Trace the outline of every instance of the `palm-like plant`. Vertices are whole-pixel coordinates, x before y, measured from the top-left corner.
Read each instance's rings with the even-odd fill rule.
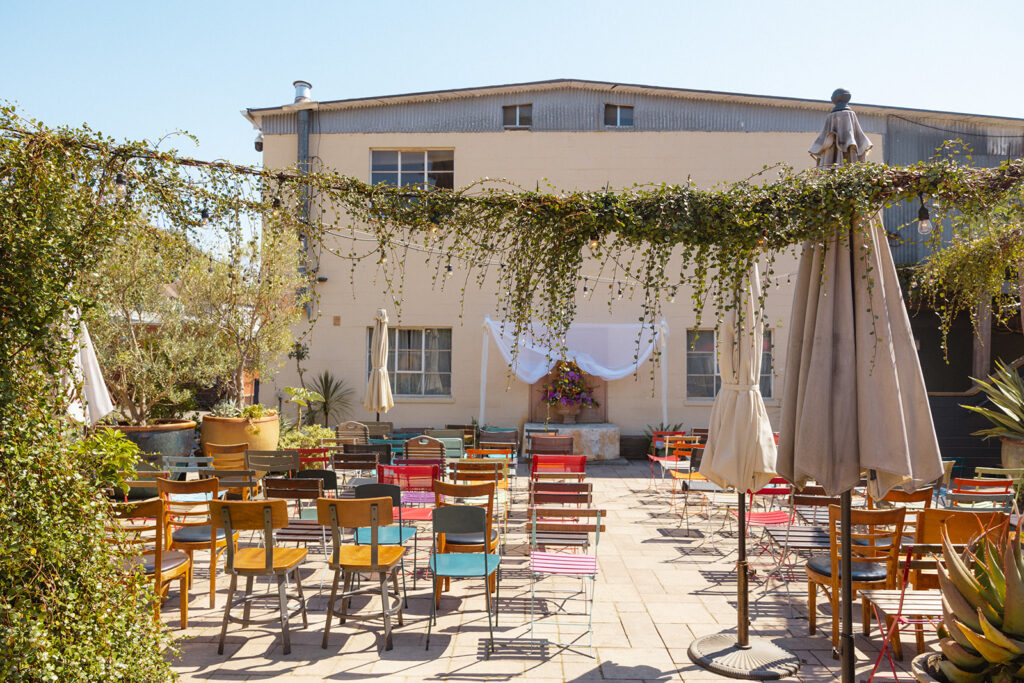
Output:
[[[336,378],[327,370],[314,378],[311,384],[312,389],[321,396],[322,400],[313,404],[309,412],[311,419],[322,419],[326,428],[332,421],[336,422],[340,421],[350,413],[352,406],[353,389],[347,386],[344,380]]]
[[[1017,441],[1024,441],[1024,381],[1017,372],[997,360],[995,374],[990,376],[988,382],[972,378],[997,409],[980,406],[961,405],[964,407],[985,417],[995,426],[991,428],[977,431],[972,434],[989,438],[997,437]]]

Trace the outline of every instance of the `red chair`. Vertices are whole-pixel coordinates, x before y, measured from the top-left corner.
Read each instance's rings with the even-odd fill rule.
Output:
[[[377,483],[397,485],[401,490],[401,509],[397,508],[393,509],[393,516],[414,525],[419,522],[431,522],[434,508],[433,481],[439,477],[442,467],[437,464],[425,464],[419,461],[415,464],[377,465]],[[412,559],[413,586],[415,591],[417,578],[416,563],[418,552],[418,526],[417,533],[413,538],[414,544]]]
[[[790,526],[793,522],[795,513],[791,505],[784,510],[781,503],[777,510],[775,503],[781,497],[788,499],[793,490],[787,480],[781,477],[773,477],[766,486],[756,492],[748,491],[749,498],[746,515],[746,533],[750,533],[751,528],[761,528],[762,536],[757,541],[761,549],[760,556],[767,552],[771,553],[775,562],[774,569],[781,570],[782,557],[775,557],[770,540],[765,542],[763,530],[769,528],[784,528]],[[755,511],[755,496],[765,499],[764,511]],[[738,511],[732,510],[732,516],[738,516]]]
[[[537,453],[531,462],[531,479],[537,479],[539,475],[553,474],[558,475],[570,475],[582,481],[585,477],[586,455],[565,455],[543,454]]]
[[[655,469],[657,465],[667,464],[669,467],[662,467],[662,479],[664,479],[666,469],[676,469],[679,463],[690,458],[692,452],[693,444],[679,441],[673,441],[673,437],[685,436],[685,432],[655,432],[656,435],[660,435],[660,446],[655,446],[655,439],[652,439],[652,448],[648,456],[650,468],[650,482],[649,489],[656,485]],[[658,450],[665,450],[665,456],[657,456]]]

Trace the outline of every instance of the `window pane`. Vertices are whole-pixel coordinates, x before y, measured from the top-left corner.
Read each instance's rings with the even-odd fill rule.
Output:
[[[437,329],[427,329],[424,331],[425,337],[424,348],[428,350],[439,350],[443,349],[447,350],[451,350],[451,339],[452,331],[448,328],[439,328]]]
[[[427,351],[424,355],[424,370],[428,372],[451,372],[451,351]]]
[[[413,172],[409,173],[403,172],[401,176],[401,184],[403,187],[412,186],[423,186],[425,182],[425,177],[421,170],[421,172]]]
[[[687,376],[687,397],[692,398],[714,398],[714,378],[710,376]]]
[[[401,349],[414,349],[419,352],[422,348],[422,330],[416,329],[397,329],[397,342],[396,346]]]
[[[447,172],[433,172],[428,174],[427,182],[432,187],[444,189],[454,189],[454,184],[453,182],[454,178],[453,173]]]
[[[396,393],[404,395],[422,395],[422,374],[408,374],[399,372],[396,376],[397,380],[396,387]]]
[[[403,173],[407,172],[424,171],[425,169],[424,165],[425,153],[420,151],[403,151],[401,154],[401,169]]]
[[[451,375],[447,373],[428,373],[424,375],[424,395],[451,395]]]
[[[381,183],[392,186],[398,186],[398,173],[375,173],[377,172],[371,174],[371,184],[375,185]]]
[[[519,110],[518,125],[523,126],[532,126],[532,105],[528,104],[526,105],[520,105]]]
[[[454,150],[433,150],[427,152],[427,170],[432,171],[454,171]]]
[[[687,356],[687,374],[706,375],[715,375],[715,360],[713,354],[695,353],[689,353]]]
[[[503,109],[503,126],[516,126],[516,106],[505,106]]]
[[[687,330],[687,352],[699,352],[714,353],[714,334],[713,330]]]
[[[760,391],[763,398],[772,398],[772,384],[770,375],[762,375],[760,379]]]
[[[604,123],[607,126],[617,126],[617,108],[615,105],[605,104]]]
[[[398,171],[398,162],[399,152],[392,150],[375,150],[371,152],[371,171],[376,172]]]
[[[619,126],[633,126],[633,107],[623,106],[619,108]]]
[[[399,350],[397,353],[397,369],[399,372],[406,371],[421,371],[423,358],[422,353],[419,349],[414,350]]]

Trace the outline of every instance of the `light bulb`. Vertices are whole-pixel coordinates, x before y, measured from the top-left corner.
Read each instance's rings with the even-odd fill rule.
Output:
[[[670,295],[667,300],[669,304],[673,304],[675,301],[675,297],[674,295]]]
[[[599,240],[595,239],[591,239],[589,243],[589,248],[593,251],[597,250],[600,245],[600,244]]]
[[[451,264],[447,264],[446,267],[446,276],[449,277],[451,276],[453,272],[453,268]]]
[[[918,221],[918,232],[922,235],[929,235],[932,233],[933,229],[931,221],[928,219]]]

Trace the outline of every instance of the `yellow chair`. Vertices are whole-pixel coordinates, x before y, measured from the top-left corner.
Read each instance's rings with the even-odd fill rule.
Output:
[[[232,537],[240,530],[263,531],[263,547],[234,548],[234,544],[227,544],[226,573],[232,576],[223,618],[218,653],[223,654],[228,622],[241,623],[245,628],[250,624],[249,613],[251,603],[258,600],[279,600],[281,616],[252,623],[281,623],[284,655],[291,652],[288,618],[301,614],[304,628],[308,626],[305,602],[298,569],[307,557],[307,548],[274,548],[273,530],[287,526],[289,521],[286,501],[279,499],[256,501],[214,501],[210,502],[211,516],[216,526]],[[258,576],[274,577],[277,584],[277,592],[253,593],[253,581]],[[246,578],[245,594],[235,599],[239,576]],[[290,573],[298,594],[288,594],[286,580]],[[231,614],[232,607],[242,606],[244,610],[241,620]],[[298,600],[299,608],[289,613],[288,600]]]
[[[397,615],[398,625],[403,625],[401,596],[397,576],[405,551],[402,545],[379,545],[379,528],[393,523],[393,500],[390,496],[377,498],[349,499],[318,498],[317,503],[318,523],[331,528],[333,552],[328,563],[334,574],[321,648],[326,650],[333,616],[337,616],[342,624],[348,619],[363,620],[377,617],[369,614],[352,615],[348,612],[351,596],[376,593],[381,599],[381,616],[384,622],[385,650],[392,650],[391,617]],[[341,528],[369,528],[369,545],[341,545]],[[358,589],[352,589],[353,578],[360,573],[375,574],[379,585]],[[342,594],[338,594],[339,579],[343,581]],[[393,587],[393,593],[387,588],[389,579]],[[337,600],[342,602],[338,611]]]

